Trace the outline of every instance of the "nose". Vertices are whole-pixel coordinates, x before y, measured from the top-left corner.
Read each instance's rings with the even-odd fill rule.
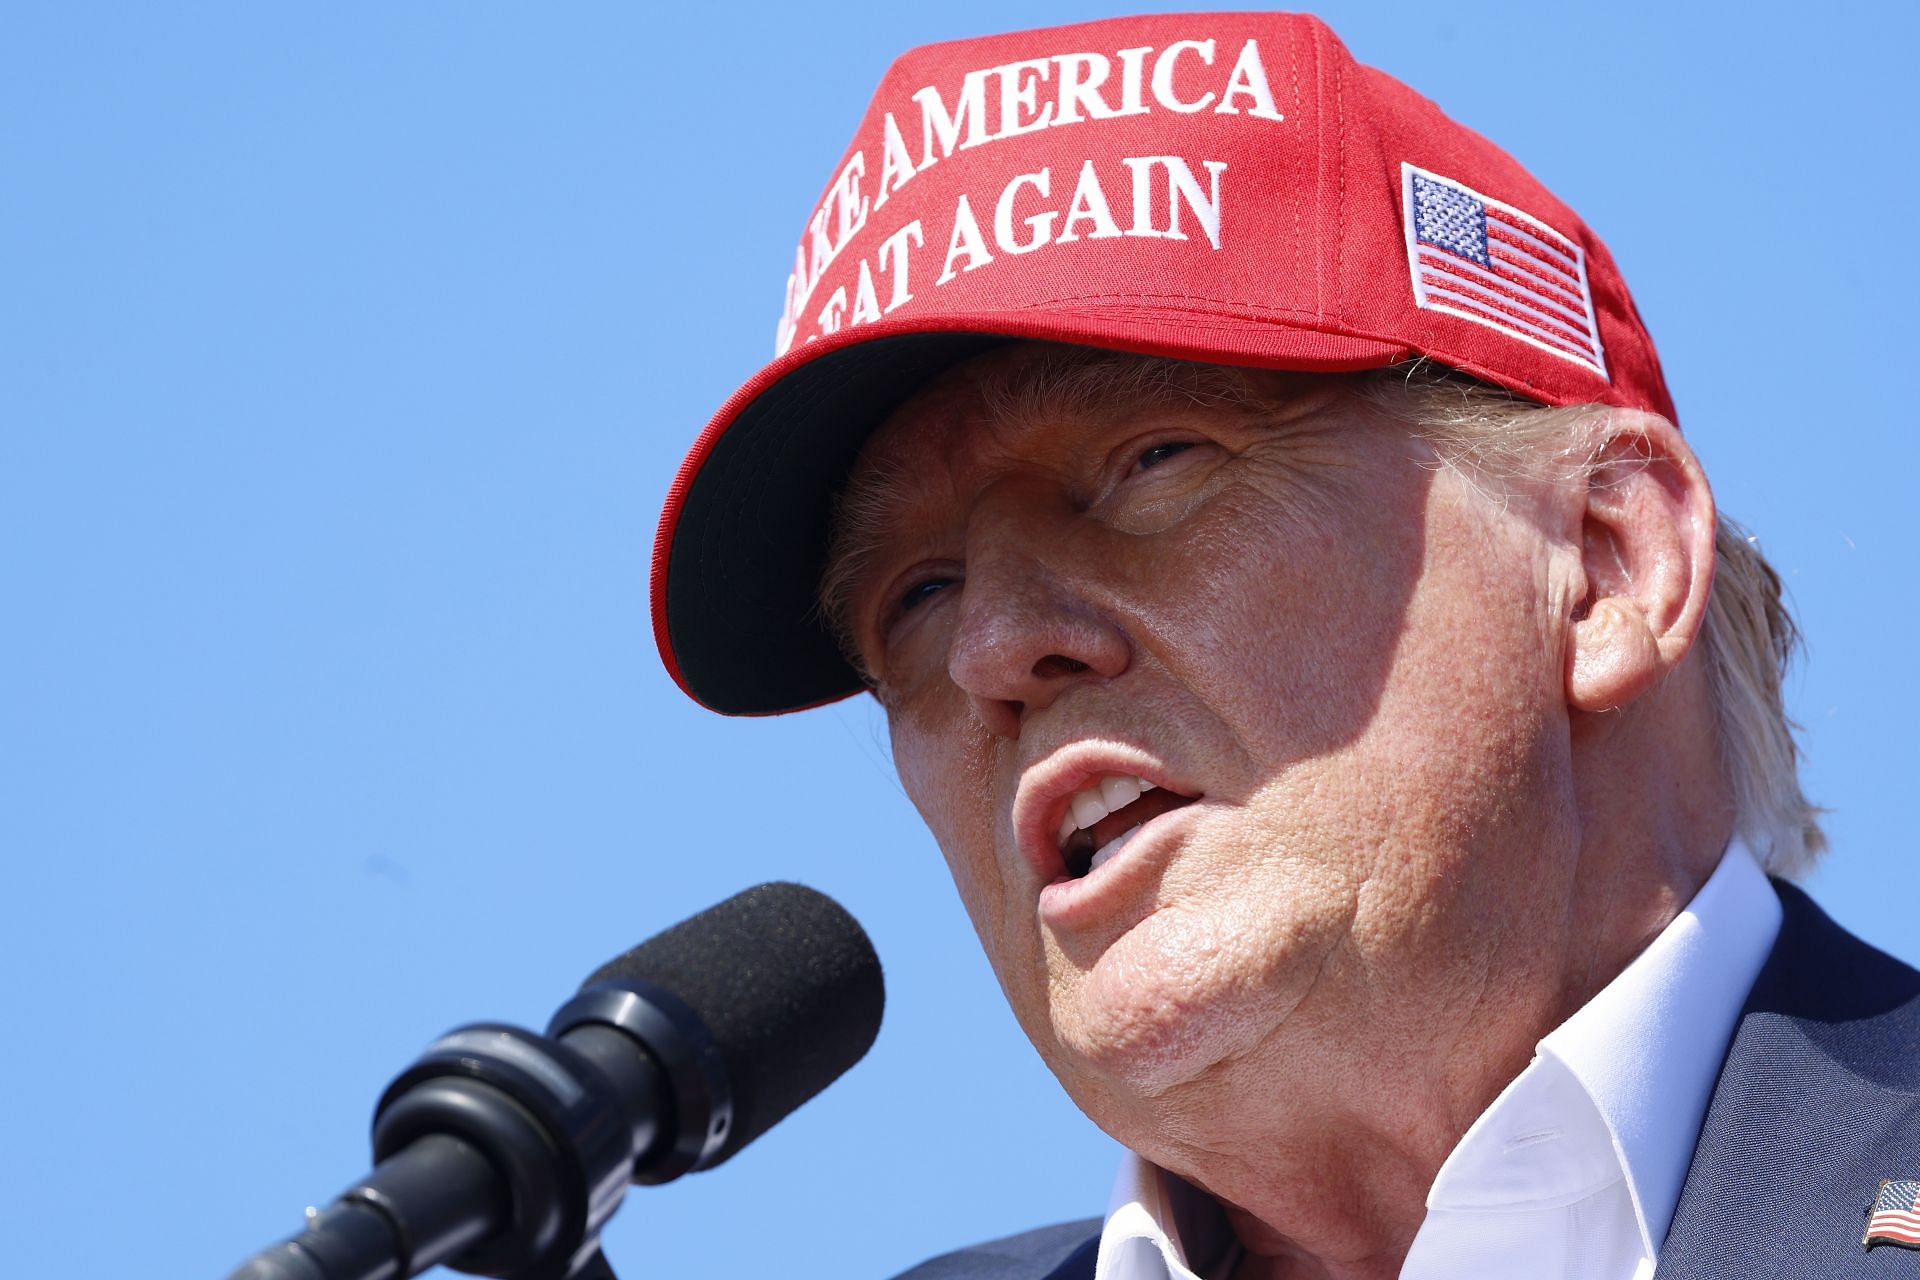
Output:
[[[1128,637],[1110,610],[1103,607],[1102,570],[1108,567],[1093,532],[1060,498],[1037,486],[1003,486],[987,495],[976,505],[968,525],[965,578],[948,654],[948,674],[992,733],[1016,739],[1026,715],[1044,709],[1075,684],[1116,678],[1128,668],[1132,652]]]

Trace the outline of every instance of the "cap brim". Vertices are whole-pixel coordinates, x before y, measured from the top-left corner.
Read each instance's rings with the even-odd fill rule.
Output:
[[[882,322],[789,353],[765,368],[723,407],[694,446],[669,492],[656,540],[652,577],[653,622],[662,658],[681,689],[710,709],[733,715],[775,714],[836,701],[863,688],[818,609],[817,599],[833,504],[866,439],[894,410],[947,368],[1009,340],[1050,340],[1221,363],[1312,371],[1354,370],[1390,364],[1408,355],[1408,347],[1366,336],[1287,328],[1267,322],[1224,323],[1218,314],[1146,313],[1131,307],[1123,314],[950,317],[930,331],[924,318],[903,333]]]

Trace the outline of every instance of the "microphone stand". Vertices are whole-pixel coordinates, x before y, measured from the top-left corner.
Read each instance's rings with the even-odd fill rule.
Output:
[[[442,1263],[463,1271],[515,1280],[618,1280],[599,1247],[599,1236],[632,1182],[664,1182],[711,1159],[729,1135],[734,1113],[731,1086],[717,1048],[695,1013],[675,996],[642,980],[592,983],[557,1013],[544,1036],[503,1024],[475,1024],[450,1031],[390,1084],[376,1109],[373,1141],[376,1168],[323,1210],[308,1210],[308,1229],[246,1261],[228,1280],[403,1280]]]
[[[229,1280],[393,1280],[418,1273],[446,1260],[458,1267],[460,1254],[492,1234],[492,1220],[502,1215],[497,1178],[483,1156],[459,1139],[435,1135],[414,1144],[342,1194],[324,1210],[308,1209],[306,1231],[255,1256],[233,1273]],[[557,1280],[618,1280],[602,1251],[596,1247],[554,1274]],[[532,1274],[517,1269],[503,1274],[518,1276]]]

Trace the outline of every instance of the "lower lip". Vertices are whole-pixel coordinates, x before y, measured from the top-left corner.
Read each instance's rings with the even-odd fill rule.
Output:
[[[1039,917],[1045,925],[1068,928],[1092,922],[1116,905],[1136,878],[1139,870],[1162,863],[1183,836],[1183,828],[1202,805],[1198,800],[1166,812],[1139,826],[1121,850],[1104,863],[1078,879],[1063,877],[1043,887],[1038,898]]]

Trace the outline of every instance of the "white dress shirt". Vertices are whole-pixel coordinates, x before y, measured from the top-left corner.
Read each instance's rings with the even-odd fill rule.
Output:
[[[1706,884],[1676,919],[1602,991],[1538,1044],[1535,1057],[1464,1134],[1435,1177],[1400,1280],[1644,1280],[1652,1275],[1738,1013],[1778,933],[1782,908],[1754,859],[1736,839]],[[1224,1280],[1241,1252],[1201,1192],[1130,1154],[1123,1163],[1099,1246],[1096,1280]]]

